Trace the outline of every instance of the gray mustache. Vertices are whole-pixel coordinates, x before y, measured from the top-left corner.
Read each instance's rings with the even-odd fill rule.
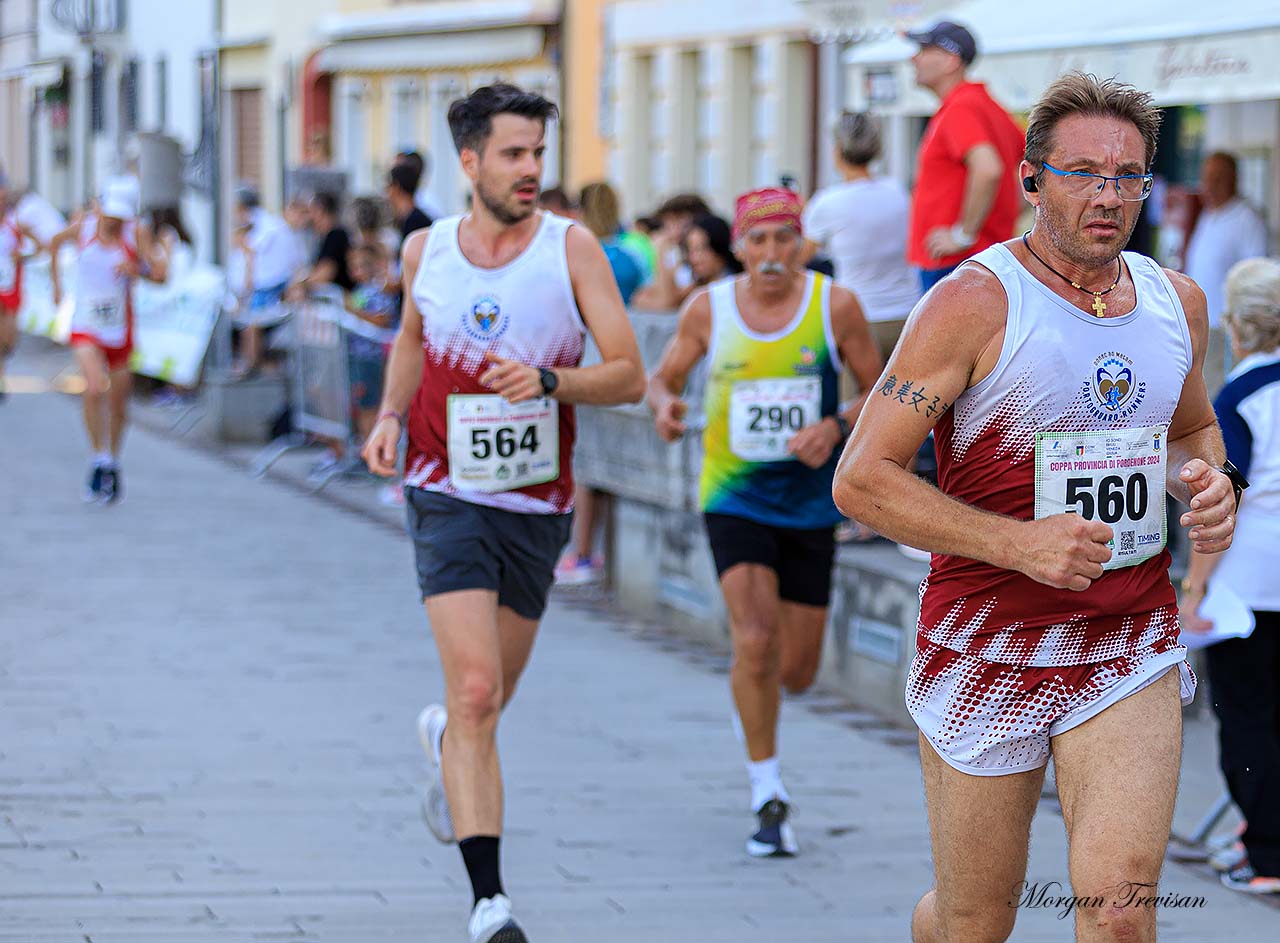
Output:
[[[784,264],[777,262],[764,262],[760,268],[761,275],[781,275],[786,273],[787,269]]]

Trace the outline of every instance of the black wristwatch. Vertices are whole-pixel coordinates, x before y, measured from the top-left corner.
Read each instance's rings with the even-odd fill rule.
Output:
[[[1228,478],[1232,485],[1234,493],[1236,510],[1238,512],[1242,494],[1249,486],[1248,480],[1230,460],[1225,460],[1220,469]]]
[[[833,419],[837,424],[840,436],[840,440],[842,443],[848,439],[851,429],[849,422],[841,414],[837,413],[827,417]]]
[[[544,396],[549,396],[553,394],[558,387],[558,376],[553,370],[545,368],[540,368],[540,381]]]

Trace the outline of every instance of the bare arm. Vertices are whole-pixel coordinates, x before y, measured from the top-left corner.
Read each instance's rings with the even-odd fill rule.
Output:
[[[990,144],[984,143],[973,146],[965,155],[964,160],[967,173],[959,223],[967,234],[978,234],[991,211],[1002,180],[1007,172],[1012,174],[1012,169],[1006,168],[996,149]]]
[[[1192,362],[1168,431],[1168,493],[1192,509],[1179,519],[1182,526],[1191,528],[1192,549],[1195,554],[1215,554],[1227,549],[1231,543],[1235,522],[1234,490],[1227,476],[1219,470],[1227,455],[1222,436],[1204,384],[1203,364],[1208,341],[1207,305],[1203,291],[1186,275],[1166,271],[1182,303],[1191,336]]]
[[[367,465],[373,473],[387,477],[395,475],[399,441],[410,405],[422,381],[423,365],[423,321],[412,294],[412,286],[429,233],[426,229],[414,233],[407,239],[402,252],[403,296],[401,321],[385,371],[384,389],[379,418],[362,450]]]
[[[588,367],[558,367],[554,369],[558,382],[553,397],[563,403],[606,405],[638,402],[644,394],[644,372],[637,341],[607,258],[595,237],[583,227],[573,226],[568,229],[566,249],[570,279],[578,309],[601,355],[602,362]],[[494,365],[479,380],[512,402],[519,402],[543,396],[539,370],[504,358],[490,357]]]
[[[658,265],[652,282],[638,289],[632,296],[632,306],[643,310],[668,311],[680,307],[692,291],[683,291],[675,284],[676,268],[668,265],[668,258],[671,247],[675,244],[670,239],[663,237],[655,240],[655,250]]]
[[[154,283],[161,284],[167,280],[168,272],[168,254],[161,241],[149,226],[139,224],[137,230],[139,259],[144,263],[140,268],[140,277]]]
[[[61,231],[53,236],[47,246],[50,260],[50,276],[53,293],[54,305],[61,304],[61,289],[59,259],[59,255],[62,245],[76,236],[80,227],[80,223],[77,218]]]
[[[709,350],[711,321],[709,293],[704,289],[694,293],[686,303],[680,314],[676,331],[669,342],[659,363],[647,382],[646,402],[654,416],[658,433],[666,441],[671,442],[681,437],[687,430],[683,420],[688,408],[682,398],[689,374]]]
[[[830,303],[831,324],[838,355],[847,369],[851,370],[858,385],[859,395],[846,404],[840,415],[851,427],[855,424],[870,392],[875,386],[884,364],[877,345],[871,335],[860,305],[855,295],[846,289],[832,285]],[[843,438],[840,423],[830,416],[825,416],[817,423],[802,430],[793,437],[788,446],[793,455],[812,468],[821,467],[829,461],[832,451],[841,444]]]
[[[882,378],[867,400],[838,467],[833,492],[838,507],[850,517],[895,540],[927,550],[970,558],[1024,573],[1043,583],[1083,591],[1102,573],[1101,563],[1109,558],[1110,527],[1068,513],[1029,523],[973,507],[948,496],[908,471],[906,467],[934,425],[966,389],[986,376],[994,366],[1002,343],[1007,302],[996,278],[985,270],[968,265],[938,285],[915,310]]]

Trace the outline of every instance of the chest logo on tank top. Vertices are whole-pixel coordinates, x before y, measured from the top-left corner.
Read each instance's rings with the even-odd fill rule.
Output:
[[[1138,411],[1146,396],[1146,382],[1138,379],[1131,358],[1117,351],[1108,351],[1095,359],[1091,378],[1084,383],[1090,413],[1094,418],[1107,423],[1131,417]]]
[[[462,319],[463,328],[469,337],[481,343],[486,343],[499,339],[506,331],[509,325],[509,316],[504,312],[498,299],[491,295],[483,295],[474,299]]]

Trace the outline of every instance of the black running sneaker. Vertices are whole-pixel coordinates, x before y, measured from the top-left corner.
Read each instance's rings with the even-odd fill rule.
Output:
[[[754,857],[789,857],[798,854],[798,846],[793,829],[788,820],[789,806],[780,799],[775,797],[764,804],[757,812],[759,829],[747,840],[747,853]]]
[[[96,464],[92,467],[90,475],[81,498],[87,503],[92,503],[100,501],[102,497],[102,488],[104,469],[102,466]]]
[[[122,495],[122,482],[120,472],[117,467],[103,468],[100,495],[100,500],[105,504],[110,504],[119,500]]]

